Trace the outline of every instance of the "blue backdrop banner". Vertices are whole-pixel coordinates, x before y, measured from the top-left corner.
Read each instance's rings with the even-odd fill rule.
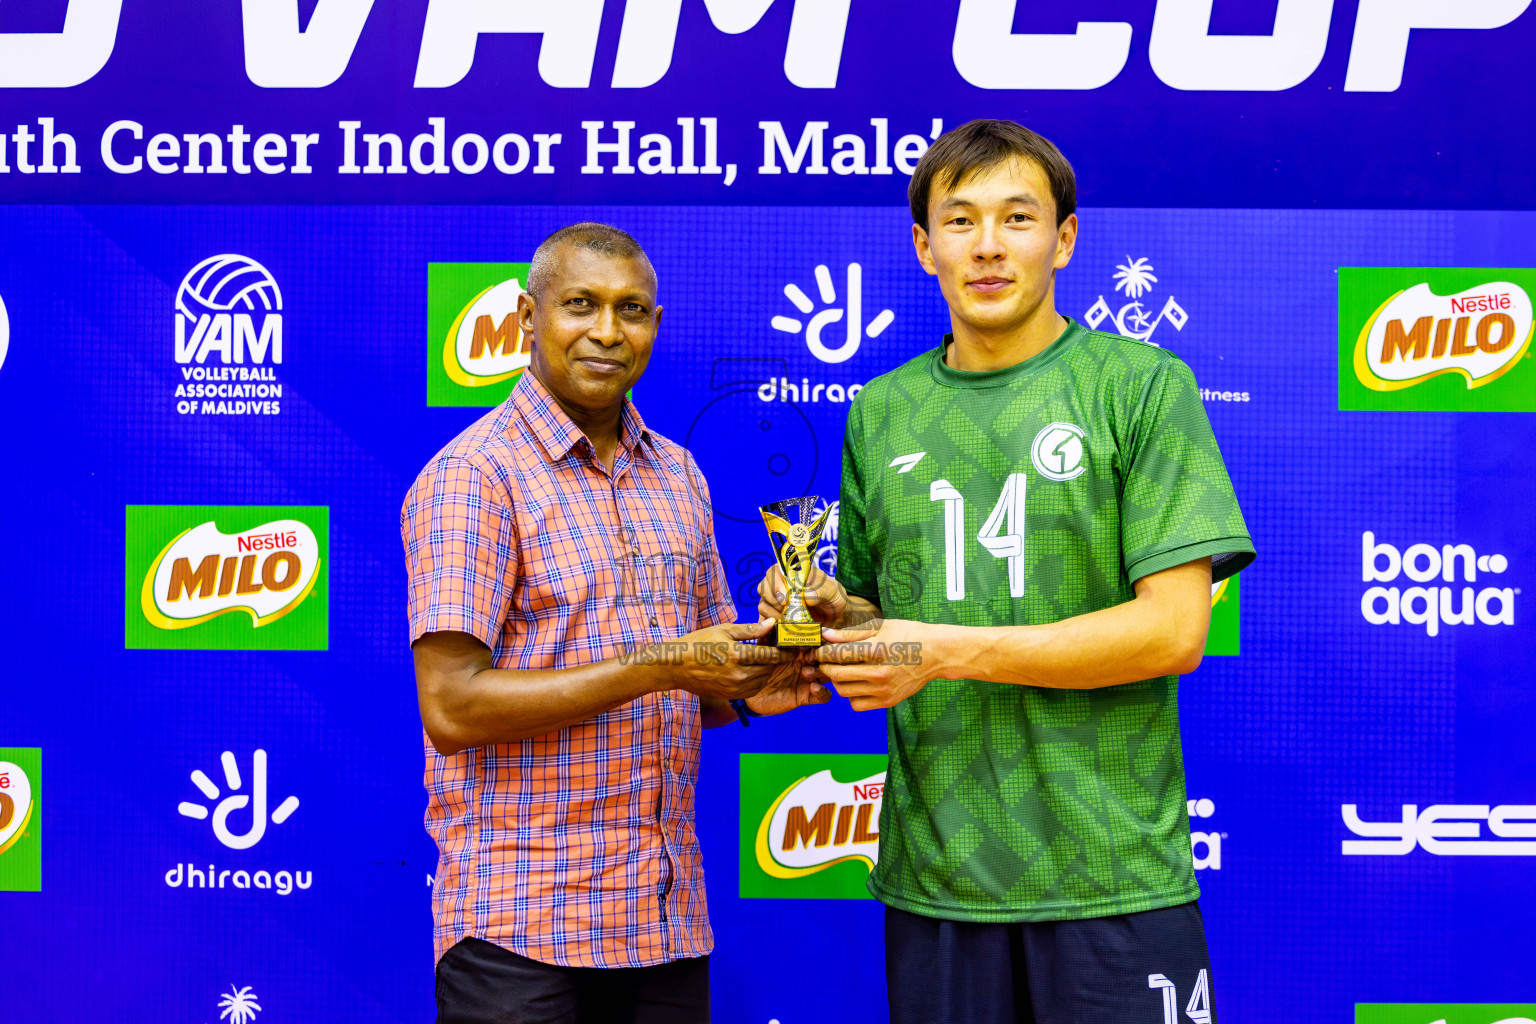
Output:
[[[1536,153],[1515,127],[1536,116],[1528,1],[1283,0],[1257,7],[1192,0],[867,5],[835,0],[582,0],[559,4],[338,0],[212,6],[173,0],[38,0],[0,7],[0,467],[13,484],[0,513],[14,582],[0,606],[15,643],[0,691],[0,915],[8,942],[0,1021],[182,1022],[423,1021],[433,1014],[430,897],[437,851],[423,828],[422,739],[409,653],[398,508],[427,458],[507,394],[527,362],[505,325],[535,246],[558,226],[594,218],[632,231],[657,265],[665,323],[635,400],[652,428],[691,448],[710,485],[729,586],[744,617],[772,554],[756,506],[806,493],[835,508],[817,560],[835,571],[840,445],[849,403],[869,380],[937,344],[949,324],[942,297],[913,257],[904,188],[913,163],[938,132],[977,115],[1014,116],[1058,140],[1083,179],[1082,236],[1056,291],[1064,314],[1174,351],[1193,367],[1260,557],[1215,594],[1208,657],[1181,686],[1192,842],[1223,1020],[1482,1024],[1536,1017],[1529,909],[1536,897],[1536,700],[1528,681],[1536,646],[1523,588],[1536,570],[1535,407]],[[756,1024],[861,1024],[886,1020],[880,906],[864,894],[884,780],[885,720],[833,703],[704,735],[697,805],[712,921],[715,1020]],[[1174,1019],[1149,988],[1144,1021],[1199,1024],[1180,992]],[[810,839],[790,857],[781,841],[790,820]]]

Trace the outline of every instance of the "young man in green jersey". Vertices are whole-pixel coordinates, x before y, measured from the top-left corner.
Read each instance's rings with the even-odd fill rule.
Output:
[[[1090,330],[1055,310],[1054,277],[1071,259],[1078,229],[1073,169],[1050,141],[1010,121],[974,121],[942,136],[917,165],[909,189],[916,254],[949,305],[952,331],[937,348],[870,382],[851,406],[844,444],[837,580],[817,575],[806,602],[828,627],[818,669],[857,710],[888,708],[890,764],[871,892],[885,904],[888,991],[893,1022],[1057,1022],[1073,1024],[1173,1021],[1214,1024],[1208,960],[1191,858],[1175,679],[1199,665],[1209,623],[1210,587],[1252,561],[1253,549],[1191,372],[1175,355],[1147,343]],[[765,615],[782,613],[783,579],[774,569],[759,588]]]

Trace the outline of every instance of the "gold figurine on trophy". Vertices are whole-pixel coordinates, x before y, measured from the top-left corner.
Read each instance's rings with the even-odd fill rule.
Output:
[[[821,626],[811,616],[804,602],[804,595],[818,541],[831,510],[830,506],[812,521],[812,513],[818,499],[815,495],[777,501],[759,508],[773,545],[777,562],[785,578],[786,600],[784,616],[759,643],[779,647],[818,647],[822,645]]]

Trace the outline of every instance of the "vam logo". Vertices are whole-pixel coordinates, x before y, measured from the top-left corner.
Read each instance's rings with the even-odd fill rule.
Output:
[[[245,777],[233,752],[224,750],[220,759],[223,788],[201,768],[191,772],[190,780],[204,799],[180,801],[177,810],[184,817],[199,821],[212,820],[212,830],[219,843],[230,850],[245,851],[255,847],[265,837],[269,824],[280,825],[289,820],[301,803],[290,794],[269,811],[268,776],[268,755],[264,749],[253,750],[250,775]],[[234,869],[221,869],[211,863],[184,862],[176,864],[164,874],[164,882],[171,888],[271,890],[282,896],[313,887],[312,871],[250,869],[250,865]]]
[[[877,755],[742,754],[741,759],[741,896],[745,898],[870,898],[864,883],[878,858],[879,826],[887,758]]]
[[[1343,820],[1350,832],[1362,838],[1342,840],[1342,853],[1346,856],[1405,856],[1420,846],[1427,852],[1441,856],[1536,856],[1536,805],[1509,804],[1501,806],[1437,804],[1420,811],[1417,804],[1402,805],[1400,819],[1382,822],[1362,820],[1356,804],[1344,804],[1341,809]],[[1482,838],[1482,829],[1485,822],[1494,839]]]
[[[325,588],[327,569],[328,510],[324,508],[281,508],[129,506],[126,514],[130,600],[125,623],[127,646],[203,649],[326,649],[328,621]]]
[[[41,891],[40,823],[40,748],[0,748],[0,891]]]
[[[1535,320],[1530,292],[1536,285],[1536,270],[1413,268],[1341,268],[1339,272],[1340,409],[1359,409],[1536,411],[1536,392],[1527,363]]]
[[[428,267],[428,406],[492,407],[504,401],[531,360],[531,338],[522,336],[517,319],[517,304],[527,281],[529,263],[431,263]]]
[[[1181,332],[1188,320],[1188,314],[1173,297],[1169,296],[1156,316],[1140,300],[1149,295],[1157,281],[1155,270],[1146,257],[1133,259],[1127,255],[1126,262],[1116,266],[1114,290],[1129,300],[1114,308],[1102,294],[1085,314],[1084,320],[1091,329],[1097,330],[1106,319],[1110,320],[1118,334],[1155,345],[1151,340],[1158,326],[1165,321]]]
[[[1364,619],[1374,625],[1406,623],[1423,626],[1428,636],[1437,636],[1442,625],[1514,625],[1515,600],[1520,588],[1481,587],[1429,586],[1389,587],[1370,586],[1361,597],[1360,607]],[[1392,583],[1405,575],[1411,583],[1456,583],[1459,569],[1462,583],[1478,583],[1479,574],[1500,575],[1508,569],[1508,560],[1503,554],[1479,554],[1467,544],[1446,544],[1440,547],[1418,542],[1401,551],[1389,542],[1378,543],[1372,531],[1362,533],[1362,581],[1368,583]]]
[[[283,302],[281,292],[271,273],[257,261],[237,254],[219,254],[199,262],[183,279],[175,295],[175,359],[183,377],[175,392],[177,412],[187,414],[278,415],[283,385],[278,384],[274,367],[283,363]]]

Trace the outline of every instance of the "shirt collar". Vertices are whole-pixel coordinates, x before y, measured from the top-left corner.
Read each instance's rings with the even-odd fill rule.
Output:
[[[591,450],[590,442],[554,399],[540,381],[529,371],[524,371],[515,387],[509,400],[510,411],[528,424],[530,431],[543,449],[548,461],[552,463],[562,460],[577,446],[584,444]],[[621,415],[619,453],[635,456],[654,447],[655,442],[633,402],[626,398]]]

